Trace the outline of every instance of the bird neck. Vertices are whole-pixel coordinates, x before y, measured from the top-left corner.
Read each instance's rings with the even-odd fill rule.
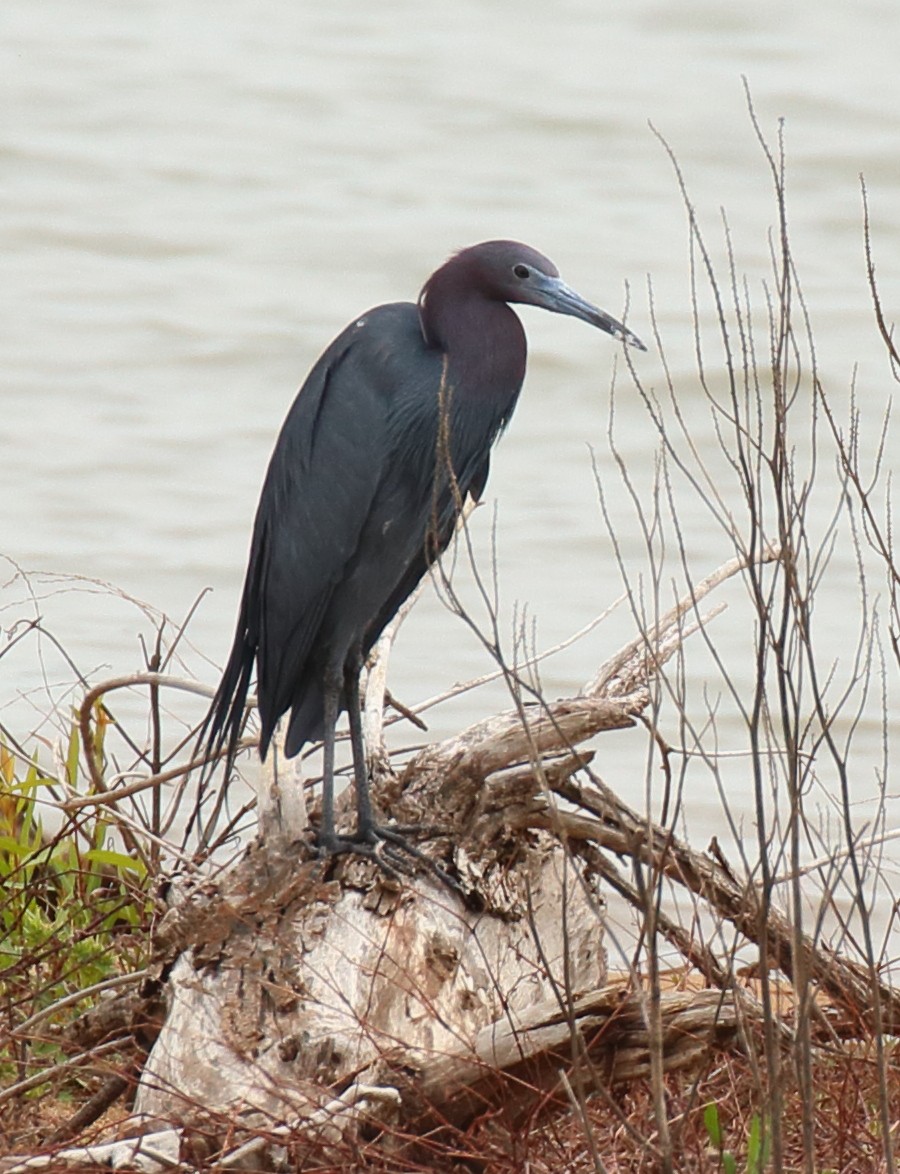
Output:
[[[455,387],[482,396],[504,399],[516,397],[524,379],[527,352],[525,333],[518,316],[505,302],[491,298],[479,290],[467,289],[449,280],[441,280],[446,274],[439,270],[424,287],[418,305],[421,328],[427,346],[441,351],[446,355],[450,380]]]

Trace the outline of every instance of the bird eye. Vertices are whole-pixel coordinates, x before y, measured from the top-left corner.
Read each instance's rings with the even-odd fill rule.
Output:
[[[524,264],[516,264],[513,269],[514,275],[518,278],[525,280],[530,276],[530,270]]]

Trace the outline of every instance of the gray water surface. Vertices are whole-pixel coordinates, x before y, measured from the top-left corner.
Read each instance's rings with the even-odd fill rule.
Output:
[[[893,388],[865,282],[859,173],[868,179],[880,287],[888,315],[900,306],[900,83],[897,71],[900,13],[895,3],[802,0],[794,4],[528,2],[274,4],[7,0],[3,7],[0,220],[2,227],[2,552],[25,570],[102,580],[168,614],[177,625],[204,587],[212,587],[191,623],[188,668],[212,684],[230,643],[256,499],[273,441],[295,390],[319,352],[349,319],[382,300],[414,299],[423,280],[454,248],[495,236],[520,238],[550,254],[573,286],[652,340],[647,280],[679,402],[700,447],[714,463],[715,441],[695,367],[686,218],[671,165],[649,122],[674,149],[718,257],[722,257],[720,207],[726,208],[739,263],[762,316],[775,211],[768,167],[751,126],[740,76],[747,75],[761,127],[776,147],[778,118],[785,117],[790,233],[816,338],[820,374],[843,418],[854,379],[870,446]],[[497,451],[485,505],[472,523],[481,569],[490,579],[491,531],[495,527],[502,631],[511,650],[513,621],[524,614],[540,648],[562,640],[608,606],[623,589],[594,483],[597,462],[633,587],[646,567],[643,540],[609,450],[610,389],[615,377],[615,442],[641,493],[649,492],[656,438],[615,343],[579,323],[525,310],[532,357],[518,413]],[[152,623],[132,606],[87,581],[31,577],[37,603],[4,566],[0,621],[6,629],[36,612],[92,680],[143,667],[139,634],[152,641]],[[409,704],[492,668],[484,649],[429,588],[404,628],[393,657],[392,690]],[[51,644],[29,639],[0,663],[0,720],[20,737],[35,728],[51,739],[66,720],[71,673]],[[815,604],[825,658],[849,672],[860,622],[859,581],[852,547],[840,542]],[[635,629],[627,610],[542,669],[548,695],[573,692]],[[733,552],[696,497],[679,487],[679,515],[694,574],[706,574]],[[602,771],[614,787],[643,803],[646,735],[618,733],[603,744]],[[749,615],[738,586],[716,631],[739,691],[750,690]],[[876,793],[883,743],[876,686],[857,735],[859,797]],[[506,703],[499,684],[432,714],[430,736],[444,736]],[[722,830],[722,800],[708,784],[686,789],[686,831],[699,844]],[[730,805],[751,834],[753,802],[742,770],[731,770]],[[646,387],[663,388],[663,366],[655,350],[633,358]],[[688,658],[697,694],[714,672],[701,647]],[[835,499],[824,490],[812,505],[823,531]],[[726,703],[722,736],[741,733]],[[55,722],[42,724],[49,696],[61,706]],[[676,552],[664,582],[679,574]]]

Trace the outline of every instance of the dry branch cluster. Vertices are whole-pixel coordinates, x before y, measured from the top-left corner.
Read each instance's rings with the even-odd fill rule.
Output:
[[[601,668],[580,695],[548,702],[501,663],[515,706],[411,757],[396,773],[382,739],[388,641],[370,670],[364,709],[376,801],[388,817],[426,830],[421,849],[460,883],[455,891],[427,872],[393,880],[369,862],[344,859],[326,869],[310,851],[304,786],[283,763],[257,795],[257,842],[224,870],[214,860],[240,820],[200,835],[201,854],[173,851],[183,875],[170,885],[147,970],[121,981],[69,1031],[66,1072],[131,1046],[131,1071],[115,1074],[56,1139],[71,1135],[138,1076],[134,1113],[117,1140],[12,1163],[16,1171],[94,1163],[145,1170],[346,1167],[367,1147],[401,1170],[467,1152],[462,1142],[501,1118],[514,1129],[564,1108],[581,1125],[594,1170],[605,1169],[587,1121],[593,1095],[631,1135],[637,1131],[617,1112],[617,1085],[645,1076],[649,1123],[637,1147],[653,1168],[675,1171],[666,1074],[706,1064],[722,1048],[741,1053],[753,1075],[775,1168],[786,1168],[783,1120],[791,1096],[797,1105],[797,1169],[818,1170],[813,1120],[820,1103],[813,1067],[855,1038],[872,1079],[858,1088],[864,1139],[837,1125],[842,1170],[894,1169],[896,1080],[890,1071],[891,1035],[900,1033],[900,999],[884,977],[873,937],[866,875],[883,836],[884,792],[873,835],[861,836],[852,808],[848,749],[864,703],[840,742],[836,723],[900,650],[897,559],[874,494],[884,457],[886,423],[870,479],[861,469],[856,406],[845,435],[822,388],[787,235],[783,156],[766,145],[749,108],[775,187],[779,232],[771,237],[773,282],[764,286],[765,331],[761,331],[725,225],[727,276],[720,280],[671,151],[688,216],[698,378],[736,499],[723,489],[699,453],[664,358],[663,400],[631,373],[659,442],[658,499],[647,507],[618,460],[652,562],[660,550],[673,473],[683,476],[737,557],[694,584],[678,517],[671,522],[689,589],[683,601],[652,624],[633,585],[629,597],[640,634]],[[655,724],[663,695],[690,728],[679,659],[684,641],[694,633],[717,655],[701,605],[715,586],[741,574],[752,614],[752,696],[734,699],[748,734],[747,773],[753,793],[756,843],[730,863],[716,843],[700,853],[679,838],[667,797],[660,823],[628,806],[591,770],[595,735],[642,724],[665,772],[677,755]],[[889,626],[883,649],[869,589],[860,603],[859,634],[847,686],[817,662],[812,636],[813,598],[845,513],[861,576],[866,545],[886,572]],[[137,831],[118,808],[124,800],[175,782],[174,814],[190,770],[161,761],[155,722],[151,777],[105,779],[97,709],[111,689],[134,683],[198,690],[162,672],[159,654],[145,675],[103,683],[88,693],[79,714],[91,795],[66,797],[67,813],[102,807],[136,858],[158,863],[166,844],[162,822]],[[801,887],[812,843],[827,849],[821,909],[847,884],[861,963],[821,945],[821,912],[809,919]],[[611,888],[638,910],[638,954],[648,968],[610,979],[603,894]],[[816,419],[826,422],[840,484],[834,522],[817,547],[806,513],[818,464]],[[821,761],[838,784],[842,847],[814,840],[804,803]],[[661,980],[659,941],[678,951],[696,980],[680,989]],[[865,209],[866,256],[877,324],[895,376],[900,363],[875,285]],[[717,358],[705,358],[698,284],[705,279],[712,305]],[[690,730],[697,753],[715,760],[716,714],[710,704],[707,728]],[[201,791],[191,816],[213,828],[226,800]],[[751,983],[736,973],[736,944],[754,948],[760,963]],[[671,916],[662,892],[688,893],[695,924]],[[9,1102],[48,1079],[38,1071],[0,1093]],[[803,469],[792,418],[801,408],[809,467]],[[11,1037],[38,1032],[46,1009],[18,1024]],[[660,597],[662,555],[650,576]],[[721,1136],[712,1162],[726,1169]],[[707,915],[716,931],[696,932]],[[723,690],[733,686],[719,659]],[[696,1111],[696,1084],[685,1100]]]
[[[377,797],[401,821],[432,826],[425,849],[459,876],[466,900],[426,874],[395,882],[368,862],[345,859],[328,879],[303,839],[260,840],[219,879],[176,884],[154,938],[155,959],[142,1001],[132,991],[105,1005],[106,1028],[94,1012],[82,1025],[82,1037],[107,1038],[124,1023],[160,1016],[160,1031],[141,1075],[135,1111],[141,1140],[91,1149],[91,1159],[158,1169],[201,1137],[225,1168],[269,1160],[290,1140],[302,1136],[310,1161],[377,1130],[415,1153],[416,1139],[451,1136],[488,1112],[524,1120],[539,1107],[566,1106],[586,1071],[599,1088],[650,1073],[655,1057],[665,1072],[695,1064],[716,1048],[740,1046],[764,1014],[754,995],[736,985],[732,970],[659,911],[657,927],[705,977],[710,988],[649,992],[638,982],[608,980],[600,882],[610,882],[643,909],[645,898],[612,860],[631,859],[640,872],[682,884],[753,941],[763,932],[785,975],[793,965],[791,926],[774,907],[763,916],[755,884],[739,880],[724,862],[694,850],[625,805],[587,768],[592,754],[576,747],[599,732],[634,725],[648,705],[652,680],[688,633],[704,623],[698,604],[720,581],[743,568],[737,559],[700,585],[645,635],[604,665],[583,695],[549,703],[523,703],[413,757],[400,777],[378,771]],[[823,1033],[872,1023],[869,976],[807,941],[804,962],[831,999],[828,1015],[818,1010]],[[900,1022],[894,992],[880,988],[885,1021]]]

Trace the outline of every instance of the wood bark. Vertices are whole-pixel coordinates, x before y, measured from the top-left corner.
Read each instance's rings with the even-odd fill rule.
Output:
[[[610,881],[636,903],[641,898],[619,874],[609,852],[686,886],[751,940],[768,933],[770,953],[790,976],[792,932],[786,916],[762,908],[754,885],[630,809],[584,768],[592,754],[577,747],[599,732],[632,726],[649,704],[652,676],[701,622],[697,604],[719,581],[742,568],[737,560],[700,585],[662,620],[602,667],[580,696],[549,703],[522,703],[416,755],[397,778],[378,744],[380,704],[366,697],[375,799],[397,822],[431,826],[421,848],[458,877],[467,901],[425,871],[397,882],[366,861],[344,858],[328,869],[310,856],[305,806],[284,789],[300,782],[276,776],[260,798],[262,838],[219,881],[184,887],[157,932],[156,946],[168,1001],[166,1019],[141,1079],[135,1110],[145,1119],[188,1124],[199,1117],[267,1131],[270,1139],[299,1133],[332,1146],[377,1120],[385,1127],[397,1120],[405,1133],[465,1126],[487,1106],[524,1114],[537,1104],[561,1103],[566,1072],[604,1085],[648,1070],[651,1039],[669,1068],[694,1062],[713,1045],[735,1044],[760,1012],[751,995],[736,989],[732,972],[660,914],[655,930],[670,937],[718,990],[663,993],[651,1011],[640,989],[609,983],[603,941],[603,884]],[[880,998],[886,1023],[900,1025],[900,1007],[890,989],[802,938],[805,967],[845,1012],[867,1023],[873,997]],[[259,1140],[233,1145],[226,1164],[239,1167],[244,1147],[259,1161]]]

